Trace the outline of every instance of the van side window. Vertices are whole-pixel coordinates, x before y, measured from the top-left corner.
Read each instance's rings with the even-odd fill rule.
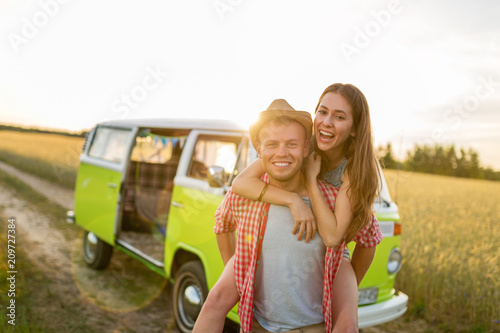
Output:
[[[237,159],[239,146],[242,139],[241,137],[221,136],[202,135],[198,138],[188,171],[188,176],[194,178],[206,181],[208,168],[212,166],[218,166],[223,167],[226,173],[226,185],[228,185],[230,179],[230,175],[234,172]]]
[[[97,158],[116,163],[122,163],[126,157],[128,148],[128,138],[131,132],[130,130],[105,127],[98,127],[93,138],[88,155],[92,157]]]
[[[152,133],[149,133],[144,135],[136,137],[136,142],[132,152],[131,159],[133,161],[140,162],[144,162],[156,164],[171,163],[178,163],[186,138],[185,136],[165,136]]]
[[[160,213],[159,205],[165,208],[161,211],[168,210],[173,184],[183,147],[186,140],[186,136],[169,136],[146,132],[144,135],[139,134],[136,138],[136,142],[131,155],[130,162],[124,184],[125,191],[125,211],[136,211],[143,220],[153,221],[159,217]]]

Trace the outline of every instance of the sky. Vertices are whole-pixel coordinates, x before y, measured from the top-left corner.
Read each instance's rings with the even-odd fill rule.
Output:
[[[285,98],[295,109],[313,112],[322,91],[334,82],[352,83],[362,90],[369,103],[376,146],[391,142],[396,157],[402,158],[417,144],[470,147],[479,152],[481,163],[500,171],[500,2],[493,0],[463,1],[366,0],[354,1],[326,0],[297,1],[293,0],[233,0],[151,1],[3,0],[0,5],[0,123],[72,131],[88,130],[100,121],[127,118],[208,118],[231,119],[247,127],[275,98]]]

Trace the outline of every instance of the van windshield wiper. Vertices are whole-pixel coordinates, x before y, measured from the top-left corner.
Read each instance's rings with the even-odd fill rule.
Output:
[[[385,199],[381,198],[379,200],[375,201],[375,204],[380,204],[385,206],[383,207],[390,207],[391,205],[389,201]]]

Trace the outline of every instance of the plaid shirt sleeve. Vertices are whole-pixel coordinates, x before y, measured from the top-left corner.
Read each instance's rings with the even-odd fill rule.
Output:
[[[250,332],[252,327],[253,320],[254,292],[257,251],[257,241],[259,234],[259,222],[266,216],[270,205],[263,202],[253,201],[240,196],[229,190],[222,202],[217,209],[215,213],[215,221],[214,232],[218,234],[228,232],[237,231],[237,239],[234,257],[234,275],[235,281],[240,298],[238,309],[241,327],[244,332]],[[266,176],[262,180],[267,181]]]
[[[229,232],[236,231],[237,225],[233,211],[233,203],[235,195],[230,188],[220,205],[215,212],[215,220],[214,233],[218,234],[223,233]]]
[[[337,188],[333,185],[327,182],[320,180],[318,180],[318,186],[323,196],[323,197],[331,210],[334,211],[336,198],[338,193],[339,188]]]
[[[381,230],[380,225],[374,214],[372,214],[372,218],[370,222],[353,238],[353,241],[362,247],[373,247],[379,244],[382,240],[383,236]]]

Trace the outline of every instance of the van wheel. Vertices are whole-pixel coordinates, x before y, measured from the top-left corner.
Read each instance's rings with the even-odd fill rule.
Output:
[[[112,253],[113,247],[103,241],[97,237],[94,233],[86,231],[83,237],[83,255],[84,259],[88,266],[95,269],[102,269],[106,268],[109,264]]]
[[[191,332],[194,326],[196,320],[206,299],[208,292],[203,266],[200,261],[189,261],[181,266],[181,267],[176,275],[173,293],[173,306],[176,323],[181,332],[186,333]]]

